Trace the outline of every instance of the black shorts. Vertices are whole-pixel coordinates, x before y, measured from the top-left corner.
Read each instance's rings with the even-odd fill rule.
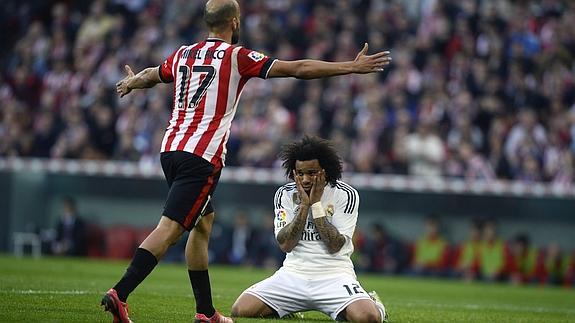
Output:
[[[170,152],[162,152],[160,158],[163,171],[169,187],[169,191],[164,208],[163,215],[179,223],[187,230],[192,230],[201,216],[213,212],[213,208],[211,203],[211,199],[220,177],[221,169],[216,167],[204,159],[191,153],[182,151],[174,151]]]

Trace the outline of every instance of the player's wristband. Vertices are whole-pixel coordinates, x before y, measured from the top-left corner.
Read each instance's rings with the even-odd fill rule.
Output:
[[[321,201],[319,201],[311,205],[312,215],[313,219],[321,218],[322,217],[326,216],[324,209],[322,205]]]

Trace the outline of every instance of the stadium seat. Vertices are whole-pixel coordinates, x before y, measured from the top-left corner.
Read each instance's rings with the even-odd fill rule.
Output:
[[[135,242],[138,247],[147,237],[154,229],[154,227],[142,227],[144,228],[140,228],[136,229],[135,236]]]
[[[104,257],[105,243],[105,233],[103,229],[99,225],[91,223],[88,223],[86,227],[86,256],[94,258]]]
[[[135,249],[137,245],[136,240],[136,231],[134,228],[127,226],[117,226],[106,229],[105,232],[106,250],[105,255],[107,258],[120,259],[128,259],[132,257]]]

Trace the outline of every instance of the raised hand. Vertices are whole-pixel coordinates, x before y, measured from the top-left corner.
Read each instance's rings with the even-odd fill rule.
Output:
[[[301,202],[301,205],[307,205],[307,206],[311,205],[310,202],[310,198],[303,187],[301,180],[297,175],[295,170],[294,169],[293,174],[293,175]],[[313,191],[313,186],[312,189]]]
[[[322,170],[318,172],[318,174],[313,177],[313,182],[309,197],[310,201],[310,205],[320,201],[324,191],[324,188],[326,184],[325,176],[325,172],[322,168]]]
[[[135,77],[134,73],[129,66],[130,65],[125,65],[125,69],[127,76],[125,77],[116,84],[116,89],[121,98],[131,92],[132,88],[128,86],[130,81]]]
[[[363,48],[357,55],[353,63],[355,68],[355,73],[363,74],[375,72],[379,72],[383,71],[385,67],[392,61],[389,51],[385,51],[381,52],[371,55],[367,55],[368,48],[368,44],[366,42]]]

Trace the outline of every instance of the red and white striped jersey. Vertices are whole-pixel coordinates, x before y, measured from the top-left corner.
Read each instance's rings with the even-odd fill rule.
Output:
[[[184,151],[192,153],[203,158],[217,167],[223,167],[226,153],[226,144],[229,137],[231,125],[242,90],[248,80],[253,77],[266,78],[274,60],[258,52],[246,49],[240,46],[231,45],[220,39],[209,38],[204,41],[188,46],[182,46],[166,59],[160,67],[160,77],[163,82],[174,82],[173,91],[173,105],[172,116],[162,142],[161,152],[176,151]]]

